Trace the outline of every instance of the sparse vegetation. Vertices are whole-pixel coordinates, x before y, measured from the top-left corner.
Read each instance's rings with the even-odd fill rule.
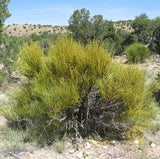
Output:
[[[47,25],[40,26],[40,29],[38,25],[17,25],[16,27],[10,26],[11,27],[6,26],[5,29],[5,33],[9,35],[10,36],[18,36],[16,37],[28,36],[32,34],[32,33],[36,33],[38,35],[43,33],[44,32],[49,32],[51,34],[63,33],[67,33],[68,32],[67,29],[63,29],[64,28],[60,26],[53,27],[55,26]],[[63,28],[61,29],[59,28]]]

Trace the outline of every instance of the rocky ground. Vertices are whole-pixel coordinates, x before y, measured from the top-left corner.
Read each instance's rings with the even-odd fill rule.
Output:
[[[160,159],[160,112],[158,112],[155,120],[154,121],[155,125],[149,130],[145,131],[144,135],[138,137],[133,140],[128,140],[118,141],[116,140],[100,142],[98,141],[86,139],[79,139],[76,144],[72,144],[69,140],[62,141],[58,141],[54,144],[50,146],[46,146],[42,148],[39,148],[31,144],[25,145],[27,143],[17,143],[18,147],[20,151],[16,154],[16,147],[13,146],[11,150],[11,142],[6,147],[7,139],[3,140],[4,133],[3,128],[7,126],[7,120],[0,114],[0,159],[113,159],[111,158],[118,159]],[[157,55],[153,55],[152,59],[143,64],[139,64],[139,66],[145,69],[149,72],[149,76],[152,78],[158,74],[160,70],[160,57]],[[8,105],[8,92],[12,91],[14,87],[12,86],[6,86],[5,90],[1,88],[0,93],[0,103],[1,107]],[[125,55],[120,57],[115,57],[115,60],[121,63],[125,63],[126,61]]]

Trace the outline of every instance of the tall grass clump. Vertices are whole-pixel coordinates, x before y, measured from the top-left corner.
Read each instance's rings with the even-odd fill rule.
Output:
[[[2,71],[0,69],[0,87],[1,87],[4,80],[4,76]]]
[[[114,63],[111,58],[111,54],[106,50],[95,42],[90,43],[86,47],[80,44],[71,39],[65,38],[66,39],[58,40],[55,44],[51,44],[47,54],[44,55],[43,49],[38,42],[32,42],[30,44],[24,44],[20,51],[20,61],[19,59],[20,72],[27,77],[26,81],[22,84],[22,88],[16,95],[13,105],[10,109],[10,115],[8,112],[8,117],[27,125],[28,126],[34,126],[35,133],[41,136],[43,135],[48,139],[53,139],[56,134],[60,134],[67,133],[71,135],[86,137],[96,131],[103,137],[107,136],[106,132],[112,129],[121,132],[126,132],[135,127],[145,125],[150,121],[152,114],[152,107],[151,107],[153,100],[151,96],[152,94],[149,88],[145,86],[144,72],[130,66],[125,66]]]
[[[149,49],[142,44],[141,44],[136,43],[132,44],[126,48],[126,55],[127,59],[131,62],[143,62],[148,58],[150,58],[150,53]]]

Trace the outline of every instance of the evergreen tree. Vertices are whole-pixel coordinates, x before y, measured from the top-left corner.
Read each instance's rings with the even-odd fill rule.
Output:
[[[8,7],[8,3],[11,1],[9,0],[0,0],[0,44],[2,42],[3,36],[2,34],[3,30],[4,23],[7,18],[11,16],[11,14],[9,12]]]
[[[139,16],[136,16],[132,23],[131,24],[132,28],[134,29],[135,33],[138,37],[138,42],[139,42],[150,47],[153,39],[153,33],[152,20],[148,18],[149,17],[145,14],[147,13],[143,13]]]
[[[160,23],[159,23],[154,32],[154,39],[155,49],[158,54],[160,54]]]
[[[91,30],[92,26],[91,28],[90,15],[89,17],[90,13],[88,9],[87,11],[84,7],[83,9],[79,10],[78,9],[74,11],[73,15],[70,18],[68,22],[69,22],[69,29],[73,34],[73,35],[76,40],[80,40],[85,43],[89,42],[88,41],[91,37],[91,32],[92,32]]]

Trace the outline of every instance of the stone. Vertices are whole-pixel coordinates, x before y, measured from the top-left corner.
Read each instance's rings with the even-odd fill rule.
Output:
[[[156,146],[153,142],[151,145],[152,148],[156,147]]]
[[[7,121],[9,121],[1,115],[0,116],[0,127],[5,126],[7,125]]]
[[[85,145],[86,150],[87,149],[90,149],[91,147],[91,145],[88,141]]]
[[[136,140],[135,139],[134,144],[138,145],[140,143],[138,142],[140,141]]]
[[[116,141],[114,140],[110,142],[112,143],[111,144],[115,145],[116,143]]]
[[[105,150],[109,148],[107,146],[103,146],[104,151]]]
[[[83,154],[81,153],[79,153],[76,155],[78,159],[81,159],[83,156]]]
[[[0,100],[7,101],[8,99],[8,97],[4,94],[0,94]]]
[[[2,63],[0,63],[0,69],[1,71],[4,67],[4,64]]]
[[[72,149],[68,151],[70,152],[68,153],[72,154],[76,151],[73,149]]]

